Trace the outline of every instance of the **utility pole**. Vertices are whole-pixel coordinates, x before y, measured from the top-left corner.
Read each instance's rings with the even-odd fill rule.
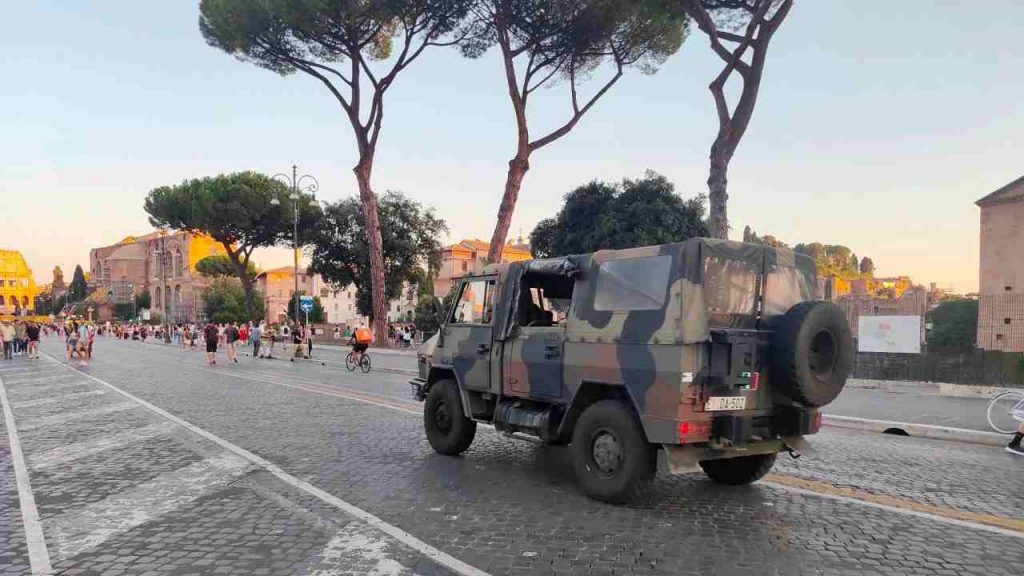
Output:
[[[316,195],[319,185],[315,177],[308,175],[298,176],[297,171],[297,165],[293,164],[291,176],[279,173],[272,177],[278,179],[289,186],[291,193],[288,199],[292,200],[293,214],[293,248],[294,278],[293,308],[295,321],[298,322],[300,315],[299,284],[299,250],[298,227],[299,201],[301,197],[300,192],[306,192],[312,194],[312,198],[309,203],[312,208],[317,206]],[[279,201],[275,198],[271,201],[271,205],[280,205]],[[306,179],[310,179],[308,183],[302,184]]]

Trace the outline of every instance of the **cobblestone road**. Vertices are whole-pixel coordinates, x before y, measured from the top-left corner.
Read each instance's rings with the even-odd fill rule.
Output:
[[[76,371],[48,360],[0,362],[0,373],[46,544],[26,545],[33,521],[24,519],[7,427],[0,421],[0,574],[30,574],[43,550],[55,572],[69,574],[446,574],[708,574],[1019,574],[1024,562],[1024,507],[1016,496],[1024,492],[1024,463],[994,448],[830,430],[813,439],[819,451],[796,461],[781,459],[770,481],[743,488],[720,487],[700,476],[660,476],[650,497],[627,507],[607,506],[582,497],[573,486],[564,449],[505,439],[483,428],[464,458],[435,456],[423,438],[417,404],[407,401],[406,377],[398,374],[347,374],[336,367],[243,359],[241,364],[205,368],[199,355],[159,346],[100,340],[94,364]],[[44,351],[58,353],[56,342],[45,342]]]

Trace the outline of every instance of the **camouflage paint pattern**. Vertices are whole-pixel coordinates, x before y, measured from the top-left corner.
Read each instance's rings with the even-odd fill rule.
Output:
[[[483,272],[497,283],[491,325],[445,324],[435,351],[434,367],[451,368],[460,384],[468,416],[470,411],[467,389],[570,406],[578,391],[586,384],[621,386],[634,404],[648,438],[652,443],[679,444],[679,424],[686,421],[698,427],[709,423],[712,415],[703,411],[709,391],[701,384],[713,328],[759,328],[755,312],[712,319],[705,302],[703,280],[705,260],[711,257],[746,263],[764,282],[757,282],[758,298],[763,287],[771,297],[773,286],[772,273],[778,273],[779,307],[814,298],[814,262],[789,250],[722,240],[693,239],[682,243],[611,251],[546,260],[490,265]],[[594,308],[602,263],[655,256],[669,257],[671,264],[660,307],[646,310],[601,310]],[[571,307],[564,327],[519,327],[515,322],[521,279],[528,270],[534,273],[577,272]],[[773,397],[767,382],[758,390],[713,390],[720,395],[747,395],[747,414],[770,413]],[[685,441],[704,442],[708,437],[696,436]],[[480,345],[490,346],[486,353],[481,352]]]

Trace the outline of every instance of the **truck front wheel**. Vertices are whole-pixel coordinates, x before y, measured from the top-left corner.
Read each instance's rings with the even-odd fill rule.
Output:
[[[574,429],[570,449],[572,464],[576,478],[584,493],[595,499],[611,503],[622,503],[640,496],[649,486],[655,474],[657,458],[654,446],[648,443],[641,425],[633,411],[617,401],[606,400],[595,403],[583,411]]]
[[[714,460],[702,461],[699,464],[709,478],[719,483],[735,486],[749,484],[761,479],[770,471],[776,460],[776,454],[772,453]]]
[[[453,380],[438,380],[431,386],[426,399],[424,410],[424,422],[426,434],[430,444],[435,451],[441,454],[454,456],[462,453],[469,448],[475,436],[477,422],[465,417],[457,385]]]

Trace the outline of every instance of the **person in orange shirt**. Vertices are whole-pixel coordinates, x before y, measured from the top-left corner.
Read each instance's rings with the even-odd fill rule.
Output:
[[[352,346],[353,358],[356,365],[358,365],[367,349],[374,339],[372,331],[364,325],[360,325],[353,334],[349,342]]]

